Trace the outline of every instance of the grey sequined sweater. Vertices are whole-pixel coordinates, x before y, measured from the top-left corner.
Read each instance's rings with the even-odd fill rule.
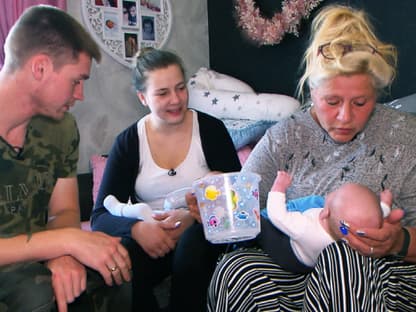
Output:
[[[383,188],[388,188],[393,192],[394,200],[394,207],[399,207],[405,209],[404,225],[416,225],[416,117],[378,104],[364,130],[351,141],[346,143],[336,143],[329,136],[313,119],[309,111],[299,112],[270,128],[254,149],[242,170],[255,172],[261,175],[262,179],[260,183],[260,196],[261,206],[265,207],[266,198],[278,170],[286,170],[293,175],[292,184],[287,193],[287,199],[291,199],[312,194],[324,195],[346,182],[354,182],[366,185],[378,194]]]

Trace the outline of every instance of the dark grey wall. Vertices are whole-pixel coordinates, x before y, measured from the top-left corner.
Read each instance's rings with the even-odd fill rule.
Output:
[[[355,7],[366,9],[369,14],[379,36],[383,40],[394,44],[398,47],[399,55],[398,75],[389,95],[382,100],[387,100],[407,95],[416,92],[416,21],[415,17],[416,9],[416,1],[412,0],[393,1],[389,0],[356,0],[344,1],[324,0],[312,13],[309,19],[302,21],[299,38],[291,34],[286,35],[280,44],[272,46],[257,46],[245,38],[241,31],[236,26],[234,0],[208,0],[208,12],[210,63],[212,69],[234,76],[248,83],[258,92],[267,92],[294,95],[297,81],[300,76],[299,64],[306,45],[309,34],[309,23],[318,10],[325,5],[335,3],[348,4]],[[256,0],[262,11],[269,16],[274,12],[281,9],[281,1],[271,0]]]

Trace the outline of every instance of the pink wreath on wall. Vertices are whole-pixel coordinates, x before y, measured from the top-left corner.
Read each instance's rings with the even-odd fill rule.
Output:
[[[298,28],[302,18],[308,18],[310,13],[322,0],[284,0],[282,3],[282,12],[276,12],[272,18],[264,18],[261,13],[258,7],[256,7],[253,0],[236,0],[235,8],[237,13],[238,25],[249,38],[260,45],[274,45],[280,43],[286,33],[291,33],[298,37]]]

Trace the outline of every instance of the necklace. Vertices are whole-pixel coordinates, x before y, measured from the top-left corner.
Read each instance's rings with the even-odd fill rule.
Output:
[[[168,175],[171,176],[175,176],[177,173],[175,169],[173,168],[172,168],[168,171]]]

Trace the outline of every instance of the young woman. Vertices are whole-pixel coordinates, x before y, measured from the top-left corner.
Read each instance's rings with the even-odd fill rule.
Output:
[[[167,276],[172,274],[171,311],[204,311],[206,304],[206,292],[218,256],[224,249],[224,245],[212,245],[205,240],[201,223],[195,223],[188,209],[178,209],[156,215],[152,221],[111,215],[102,202],[108,195],[112,195],[122,202],[132,201],[144,203],[154,210],[162,210],[164,199],[169,192],[185,187],[190,187],[195,180],[208,174],[213,171],[227,172],[240,170],[240,163],[231,139],[222,122],[208,115],[188,109],[188,94],[182,62],[178,56],[168,51],[144,48],[136,58],[136,65],[133,71],[134,84],[141,103],[149,108],[150,113],[123,131],[116,139],[109,156],[92,218],[92,228],[124,238],[123,242],[129,251],[133,268],[133,311],[157,311],[158,307],[152,289]]]

